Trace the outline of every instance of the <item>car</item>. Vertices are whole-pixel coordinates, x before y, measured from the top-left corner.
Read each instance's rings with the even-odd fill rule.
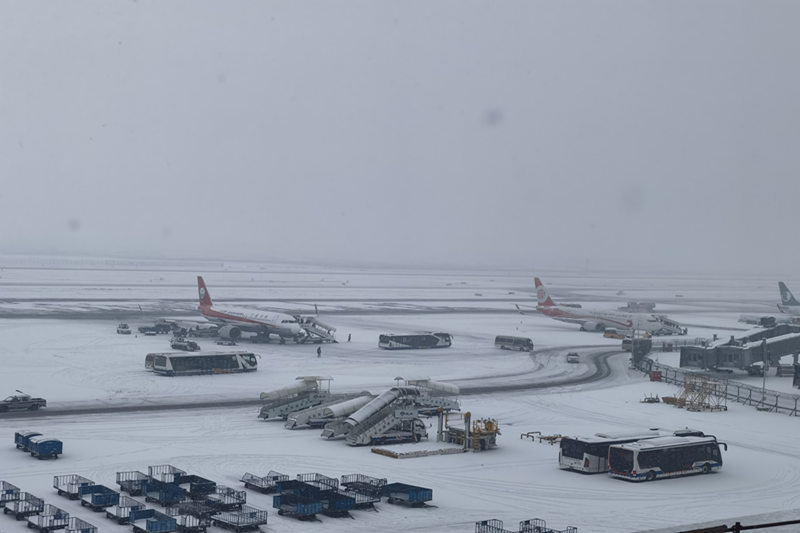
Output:
[[[171,339],[170,346],[174,349],[182,350],[187,351],[200,351],[200,346],[196,342],[186,339],[182,337],[175,337]]]
[[[218,345],[227,346],[236,346],[236,342],[232,339],[221,339],[216,341],[217,346]]]
[[[0,412],[4,412],[20,410],[37,410],[42,407],[46,407],[46,400],[42,398],[34,398],[27,394],[21,393],[20,394],[9,396],[0,402]]]
[[[568,363],[579,363],[580,361],[580,355],[576,352],[569,352],[566,357]]]

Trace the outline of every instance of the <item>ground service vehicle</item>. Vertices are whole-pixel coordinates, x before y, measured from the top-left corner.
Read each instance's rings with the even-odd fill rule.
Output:
[[[14,411],[19,410],[37,410],[42,407],[46,407],[46,400],[42,398],[34,398],[27,394],[21,393],[21,394],[9,396],[0,402],[0,412]]]
[[[610,328],[606,328],[603,335],[606,338],[619,339],[623,339],[624,335],[620,334],[616,329]]]
[[[409,334],[405,335],[383,334],[379,336],[379,347],[385,349],[410,349],[439,348],[450,347],[452,336],[447,333],[440,333]]]
[[[714,436],[697,437],[693,436],[672,436],[644,440],[635,442],[609,446],[609,472],[610,476],[635,481],[651,481],[658,478],[671,477],[700,473],[708,473],[717,471],[723,466],[719,445],[722,444],[727,451],[727,444],[718,442]]]
[[[116,332],[119,334],[125,334],[129,335],[131,334],[131,330],[127,323],[120,323],[117,327]]]
[[[187,351],[200,351],[200,346],[196,342],[186,339],[182,337],[174,337],[170,342],[170,346],[174,349],[182,350]]]
[[[608,471],[608,452],[610,446],[619,444],[635,442],[644,439],[651,439],[661,435],[656,431],[647,431],[636,434],[613,434],[598,433],[591,437],[562,438],[560,442],[559,459],[559,468],[587,473],[599,473]]]
[[[580,357],[578,353],[576,352],[569,352],[566,358],[568,363],[579,363],[580,361]]]
[[[520,351],[533,351],[534,347],[533,342],[530,338],[509,336],[496,336],[495,341],[495,347],[502,349]]]
[[[169,376],[207,374],[249,372],[257,370],[257,359],[254,353],[241,351],[243,352],[214,352],[186,354],[180,353],[151,353],[146,356],[145,368],[151,370],[156,373]]]

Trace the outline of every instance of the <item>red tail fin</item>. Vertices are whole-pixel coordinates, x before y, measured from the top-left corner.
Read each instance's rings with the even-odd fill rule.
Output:
[[[548,307],[552,307],[556,305],[549,296],[547,292],[539,278],[535,276],[535,285],[537,296],[537,301],[539,306]]]
[[[200,307],[211,307],[213,304],[209,293],[207,289],[204,281],[202,276],[198,276],[197,278],[199,299]]]

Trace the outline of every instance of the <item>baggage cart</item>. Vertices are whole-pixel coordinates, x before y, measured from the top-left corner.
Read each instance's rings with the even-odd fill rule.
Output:
[[[336,491],[331,490],[331,491],[320,492],[320,498],[323,504],[323,514],[334,517],[349,516],[349,511],[355,508],[355,498],[349,496]]]
[[[73,516],[69,518],[69,522],[65,529],[65,533],[97,533],[98,528],[87,522],[77,517]]]
[[[297,480],[316,486],[323,490],[337,490],[339,482],[338,479],[329,477],[318,473],[297,474]]]
[[[26,430],[21,430],[15,433],[15,437],[14,437],[16,448],[21,450],[25,452],[29,452],[29,442],[30,438],[35,436],[39,436],[42,434],[36,431]]]
[[[27,527],[37,529],[42,533],[66,528],[69,522],[69,513],[51,504],[44,504],[43,508],[39,514],[31,515],[27,517]]]
[[[143,483],[149,479],[148,475],[138,471],[116,472],[116,482],[120,487],[120,491],[126,492],[132,496],[142,495]]]
[[[153,509],[143,509],[139,510],[131,510],[129,517],[130,522],[133,526],[133,531],[137,533],[171,533],[177,530],[177,523],[174,518]]]
[[[509,530],[504,528],[504,524],[502,520],[496,519],[485,520],[479,521],[475,523],[475,533],[518,533],[520,532]]]
[[[246,502],[247,496],[245,491],[238,491],[232,488],[221,486],[217,486],[216,491],[212,494],[207,495],[206,502],[218,511],[228,511],[239,510]]]
[[[220,510],[206,502],[186,500],[188,501],[183,501],[167,508],[167,514],[171,516],[188,515],[200,518],[209,518]]]
[[[242,510],[216,513],[211,517],[214,525],[237,532],[245,531],[253,529],[259,529],[259,526],[267,523],[267,511],[261,510],[247,505],[243,505]]]
[[[128,524],[130,519],[130,514],[132,510],[142,510],[146,508],[146,504],[127,496],[121,495],[118,501],[118,503],[107,508],[105,512],[107,518],[116,520],[118,524]]]
[[[57,459],[59,455],[63,453],[63,443],[59,440],[40,435],[31,437],[29,440],[28,448],[31,456],[41,459],[45,459],[50,458]]]
[[[167,508],[167,514],[173,517],[176,521],[176,531],[183,533],[204,533],[211,524],[211,520],[210,516],[195,516],[195,515],[178,511],[174,508]]]
[[[119,502],[120,497],[119,493],[103,485],[87,485],[79,488],[79,494],[81,501],[81,506],[88,507],[93,511],[99,512],[108,507],[115,505]]]
[[[178,477],[177,476],[175,483],[177,484],[186,486],[186,492],[188,497],[194,499],[202,498],[209,494],[214,493],[216,489],[216,482],[206,479],[196,475],[183,475]]]
[[[3,514],[12,514],[17,521],[21,520],[29,516],[40,513],[44,507],[44,501],[41,499],[27,492],[20,492],[17,500],[10,501],[6,503],[3,509]]]
[[[156,465],[148,467],[148,477],[155,480],[167,483],[179,483],[180,477],[187,475],[186,472],[171,465]]]
[[[380,492],[372,494],[367,494],[360,492],[356,492],[346,488],[342,488],[338,492],[343,495],[352,498],[354,502],[354,509],[363,509],[374,508],[374,504],[381,502],[381,496]]]
[[[316,519],[316,513],[322,513],[324,506],[322,501],[313,499],[310,497],[288,492],[277,495],[273,496],[273,507],[278,509],[278,514],[296,517],[301,520],[311,520]]]
[[[179,502],[186,498],[186,491],[177,484],[163,482],[151,479],[143,484],[143,492],[145,496],[145,502],[157,503],[163,506],[170,506]]]
[[[386,485],[383,489],[383,495],[388,498],[388,503],[400,503],[412,506],[424,506],[426,502],[432,500],[432,489],[400,483],[394,483]]]
[[[5,481],[0,481],[0,507],[3,507],[7,502],[14,501],[19,499],[20,489],[14,485]]]
[[[387,483],[387,478],[376,478],[361,474],[341,475],[341,485],[350,491],[369,496],[381,498],[383,489]]]
[[[276,483],[283,481],[288,481],[291,477],[271,470],[266,476],[260,477],[250,473],[246,473],[242,476],[241,480],[247,488],[264,493],[268,493],[277,492]]]
[[[60,475],[54,476],[53,486],[57,491],[59,495],[66,496],[70,499],[79,499],[79,489],[82,487],[95,484],[94,481],[77,474],[69,474],[67,475]]]

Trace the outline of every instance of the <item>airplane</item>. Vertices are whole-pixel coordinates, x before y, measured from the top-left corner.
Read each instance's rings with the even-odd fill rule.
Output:
[[[243,307],[220,308],[213,305],[210,295],[202,276],[197,277],[199,300],[199,305],[198,309],[205,318],[220,325],[219,336],[224,338],[235,339],[241,338],[242,332],[253,332],[267,336],[271,334],[278,335],[283,343],[287,339],[292,339],[296,342],[302,342],[308,334],[300,325],[296,317],[288,314],[275,312],[269,312]]]
[[[649,313],[632,313],[583,309],[578,309],[555,304],[548,294],[544,286],[537,276],[534,280],[537,294],[537,311],[553,319],[569,323],[579,324],[582,331],[603,331],[607,328],[613,328],[617,330],[630,331],[635,330],[653,335],[680,335],[686,332],[679,324],[663,316]]]
[[[781,303],[777,304],[778,309],[783,313],[795,315],[800,315],[800,303],[795,298],[784,282],[780,281],[778,285],[781,299]]]

